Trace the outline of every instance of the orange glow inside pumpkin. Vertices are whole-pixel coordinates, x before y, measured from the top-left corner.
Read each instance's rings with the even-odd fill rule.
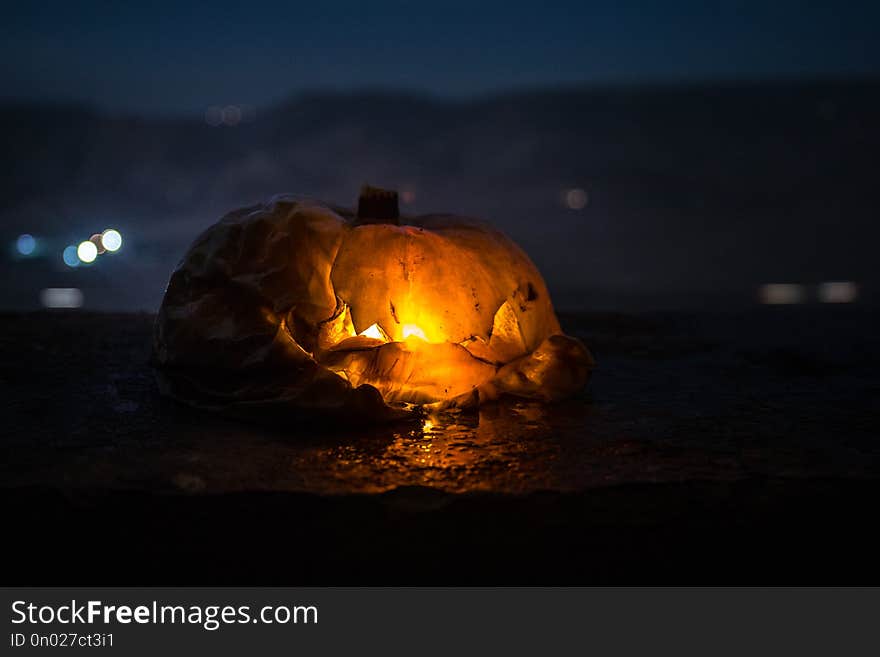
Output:
[[[409,321],[403,310],[397,311],[400,322],[387,327],[374,323],[357,333],[352,318],[352,312],[348,305],[341,301],[337,313],[320,327],[316,360],[354,386],[368,384],[376,388],[387,402],[427,404],[441,403],[474,393],[480,386],[493,378],[501,362],[497,356],[516,357],[527,353],[517,320],[505,304],[496,313],[490,340],[474,335],[459,343],[446,339],[438,323],[427,323],[429,312],[412,312],[422,319],[421,323]]]
[[[409,342],[416,346],[418,342],[412,342],[413,339],[429,342],[424,330],[416,324],[403,324],[401,331],[402,341]],[[380,341],[388,342],[392,341],[384,330],[377,323],[376,322],[356,335]]]
[[[409,340],[412,338],[421,339],[423,342],[428,340],[423,330],[417,324],[405,324],[402,329],[402,334],[404,341]]]
[[[358,335],[386,342],[389,340],[378,324],[375,323],[360,333]]]

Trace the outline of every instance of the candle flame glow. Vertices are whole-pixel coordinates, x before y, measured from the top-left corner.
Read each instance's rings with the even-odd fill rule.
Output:
[[[378,324],[374,323],[358,335],[379,340],[387,341],[387,337]]]
[[[411,337],[418,338],[424,341],[427,341],[424,331],[418,326],[414,324],[404,324],[403,326],[402,333],[403,339],[406,340]]]

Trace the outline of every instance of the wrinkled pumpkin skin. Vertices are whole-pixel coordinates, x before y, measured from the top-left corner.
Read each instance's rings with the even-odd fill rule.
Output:
[[[281,195],[266,203],[232,212],[197,238],[171,277],[156,323],[153,352],[161,391],[195,406],[265,417],[306,411],[349,417],[391,419],[405,416],[413,405],[470,405],[506,394],[549,400],[568,396],[584,387],[594,361],[579,340],[562,335],[544,281],[527,256],[500,232],[483,223],[446,215],[403,217],[399,223],[358,223],[353,211],[306,199]],[[374,324],[381,328],[381,341],[358,335]],[[418,326],[424,339],[407,335],[410,326]]]

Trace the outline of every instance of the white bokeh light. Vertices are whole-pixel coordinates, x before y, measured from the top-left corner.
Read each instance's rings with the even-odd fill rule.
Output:
[[[114,229],[107,229],[102,233],[101,242],[104,248],[105,249],[110,252],[116,252],[122,247],[122,236],[120,232]]]
[[[96,258],[98,254],[98,250],[95,244],[90,241],[84,241],[79,244],[77,248],[77,257],[84,263],[92,263]]]
[[[46,288],[41,291],[40,296],[40,300],[42,305],[47,308],[67,309],[80,308],[83,304],[83,295],[80,289],[76,288]]]

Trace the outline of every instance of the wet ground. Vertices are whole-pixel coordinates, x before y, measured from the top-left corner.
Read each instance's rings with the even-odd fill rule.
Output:
[[[189,410],[158,396],[148,361],[152,316],[44,313],[0,316],[0,349],[5,410],[0,458],[4,512],[20,539],[15,545],[21,582],[47,583],[70,575],[52,556],[62,546],[104,582],[295,583],[543,583],[687,581],[827,582],[877,575],[869,518],[875,508],[880,459],[875,402],[880,386],[880,316],[861,309],[836,308],[766,308],[746,313],[635,315],[598,314],[562,315],[563,327],[589,344],[600,366],[581,397],[550,406],[514,401],[487,406],[476,413],[438,414],[415,424],[328,430],[292,417],[289,427],[266,429]]]

